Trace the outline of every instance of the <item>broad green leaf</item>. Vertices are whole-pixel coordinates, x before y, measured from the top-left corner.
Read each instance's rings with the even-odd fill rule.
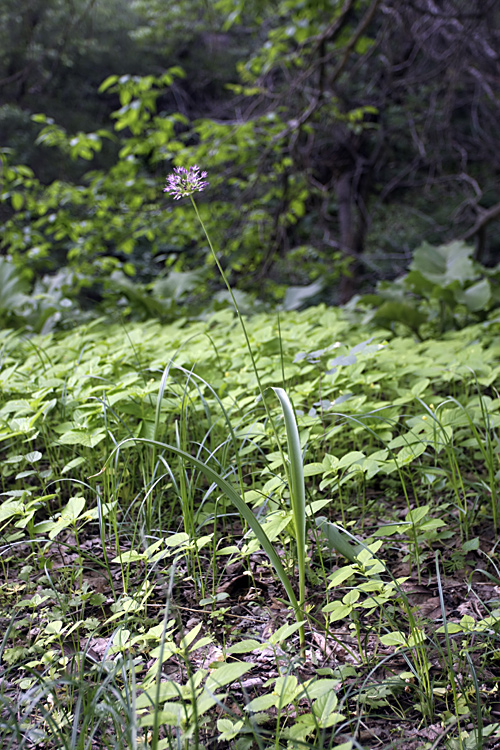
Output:
[[[278,705],[279,697],[273,694],[265,694],[253,699],[249,703],[245,705],[245,711],[255,713],[265,711],[270,708]]]
[[[18,192],[15,192],[11,194],[11,203],[14,210],[15,211],[20,211],[24,204],[24,198],[22,194]]]
[[[356,555],[359,550],[355,545],[351,543],[350,538],[343,529],[329,522],[323,517],[316,518],[316,524],[327,540],[329,547],[353,563],[357,563]]]
[[[404,635],[400,632],[394,632],[392,633],[384,634],[379,638],[383,645],[388,646],[407,646],[407,641]]]
[[[116,632],[113,637],[113,644],[112,648],[113,652],[124,649],[130,638],[131,631],[127,629],[120,627]]]
[[[181,699],[188,700],[193,697],[193,688],[196,696],[199,692],[200,685],[207,673],[207,670],[198,670],[193,677],[193,684],[182,685],[172,680],[160,683],[158,691],[155,684],[139,695],[136,700],[136,704],[137,708],[145,708],[163,704],[165,700]],[[158,704],[155,703],[158,697]]]
[[[233,722],[228,719],[217,719],[217,729],[220,734],[219,735],[218,740],[219,742],[223,741],[228,742],[236,737],[240,733],[244,726],[244,721],[239,721]]]
[[[128,550],[115,557],[111,562],[115,563],[128,563],[140,561],[147,559],[146,553],[140,552],[136,551],[138,550]]]
[[[162,659],[162,661],[165,661],[173,655],[179,653],[179,649],[177,645],[172,641],[166,641],[164,644],[157,647],[150,652],[149,656],[153,659]],[[119,612],[116,617],[122,616]]]
[[[411,393],[416,397],[421,396],[429,386],[431,382],[429,378],[423,378],[415,383],[411,388]]]
[[[108,88],[117,83],[118,79],[118,75],[112,75],[110,76],[109,76],[103,81],[98,90],[100,94],[101,93],[105,92]]]
[[[0,507],[0,522],[8,519],[15,516],[19,515],[23,515],[25,511],[25,505],[23,501],[17,500],[5,500]]]
[[[323,474],[325,469],[323,463],[315,462],[317,463],[311,463],[304,466],[304,477],[314,476],[319,474]]]
[[[338,569],[330,576],[328,588],[332,588],[335,586],[341,585],[344,581],[348,579],[355,573],[356,567],[352,565],[348,566],[345,566]]]
[[[321,728],[327,728],[334,725],[345,718],[342,714],[335,712],[338,703],[337,694],[333,690],[319,697],[313,704],[312,710],[317,719],[318,723]]]
[[[416,307],[402,302],[394,301],[385,301],[379,306],[374,315],[374,320],[390,328],[394,322],[398,322],[402,323],[412,330],[417,332],[421,325],[427,321],[427,317],[424,313],[419,311]]]
[[[194,653],[193,652],[210,644],[213,640],[211,636],[204,636],[194,643],[194,644],[190,649],[190,653]]]
[[[197,722],[199,717],[201,716],[213,707],[221,702],[225,699],[226,694],[222,693],[218,693],[216,697],[214,696],[213,692],[204,691],[201,695],[196,697],[196,706],[191,707],[188,713],[188,717],[186,723],[193,727],[195,722]]]
[[[180,649],[188,649],[195,639],[200,631],[202,627],[202,623],[199,623],[193,628],[181,639],[180,644]]]
[[[416,628],[411,631],[409,635],[407,643],[410,648],[423,643],[427,638],[426,634],[420,629]]]
[[[184,532],[179,532],[166,537],[164,541],[165,545],[175,547],[185,544],[189,543],[190,539],[188,534]]]
[[[81,497],[74,497],[69,500],[67,504],[62,510],[58,518],[54,520],[45,521],[40,523],[35,526],[36,533],[44,533],[48,532],[50,539],[54,539],[60,532],[69,526],[76,523],[85,507],[85,499]]]
[[[376,536],[390,536],[396,534],[404,533],[408,528],[412,524],[406,523],[394,523],[379,527],[374,534]]]
[[[351,591],[347,592],[343,598],[343,603],[349,606],[353,605],[354,604],[359,600],[360,594],[358,590],[356,589],[352,589]]]
[[[465,615],[461,618],[460,623],[461,629],[471,632],[473,631],[476,625],[476,622],[472,616],[468,615]]]
[[[62,509],[60,519],[66,521],[73,522],[77,520],[81,514],[85,507],[86,503],[85,498],[78,496],[74,496],[76,497],[71,497],[66,506]]]
[[[331,504],[331,500],[327,498],[319,500],[315,500],[307,505],[306,514],[308,518],[315,515],[315,513],[327,506]]]
[[[64,445],[80,445],[86,447],[93,448],[97,446],[101,441],[105,439],[106,435],[104,431],[98,429],[93,431],[81,430],[71,430],[65,433],[59,438],[59,442]]]
[[[425,452],[427,446],[423,441],[419,441],[404,447],[398,452],[397,457],[397,463],[401,466],[406,465],[411,462],[416,458],[417,458]]]
[[[293,520],[291,511],[281,510],[280,511],[276,511],[268,515],[265,520],[261,525],[262,528],[271,542],[275,540],[281,533]]]
[[[46,625],[44,632],[48,634],[60,634],[63,629],[63,622],[60,620],[53,620]]]
[[[277,629],[277,630],[268,637],[268,643],[272,645],[277,645],[282,643],[285,641],[302,626],[304,625],[304,622],[296,622],[291,624],[286,624]]]
[[[405,519],[407,523],[408,522],[413,525],[418,526],[420,521],[427,517],[430,511],[429,505],[425,505],[414,509],[407,512]]]
[[[85,463],[85,459],[81,456],[77,456],[76,458],[72,458],[63,468],[61,473],[66,474],[73,469],[75,469]]]
[[[462,285],[469,281],[474,280],[475,274],[472,257],[474,251],[473,247],[465,245],[462,241],[457,241],[444,245],[434,247],[424,242],[414,253],[411,268],[419,272],[424,278],[441,287],[446,287],[454,281],[458,281]]]
[[[26,461],[33,464],[34,463],[38,462],[42,457],[42,453],[38,451],[32,451],[34,452],[27,453],[25,456]]]
[[[477,550],[479,549],[480,543],[479,537],[475,537],[475,538],[463,542],[462,547],[463,551],[466,553]]]
[[[276,679],[275,685],[273,692],[278,698],[277,704],[279,709],[286,706],[294,701],[301,689],[297,679],[294,675],[286,674],[288,675],[281,676]]]
[[[246,639],[237,642],[226,649],[228,654],[234,654],[249,653],[261,647],[262,647],[262,643],[254,639]]]
[[[487,279],[484,278],[470,286],[464,290],[455,290],[455,296],[458,302],[465,305],[471,312],[476,312],[482,310],[486,310],[491,298],[491,286]]]
[[[446,525],[444,521],[440,519],[431,519],[420,523],[418,528],[420,533],[423,533],[435,530],[435,529],[440,528]]]
[[[334,601],[327,605],[322,608],[322,612],[329,614],[329,622],[334,622],[346,618],[352,611],[352,606],[346,605],[338,601]]]
[[[339,680],[327,679],[313,679],[306,685],[301,686],[301,691],[300,698],[306,698],[310,700],[316,699],[327,693],[337,690],[340,684]]]
[[[446,633],[452,634],[456,633],[463,632],[463,628],[459,623],[448,622],[446,626],[441,626],[434,632],[439,633]]]
[[[161,710],[139,716],[137,719],[138,726],[143,727],[154,726],[157,722],[161,725],[164,724],[168,726],[178,727],[182,725],[185,716],[186,708],[180,703],[164,702]],[[139,700],[144,696],[139,696],[137,703],[137,708],[146,708],[151,707],[151,703],[145,703],[139,707]]]
[[[360,451],[352,451],[341,457],[337,466],[338,469],[342,469],[348,467],[361,463],[365,457],[364,453]]]

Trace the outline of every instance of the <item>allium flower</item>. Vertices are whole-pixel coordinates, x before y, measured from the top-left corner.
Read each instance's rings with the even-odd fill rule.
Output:
[[[187,197],[198,191],[203,191],[210,183],[203,180],[207,175],[206,171],[200,172],[197,165],[187,168],[181,167],[175,167],[174,172],[167,177],[167,182],[163,192],[169,193],[176,201],[183,197]]]

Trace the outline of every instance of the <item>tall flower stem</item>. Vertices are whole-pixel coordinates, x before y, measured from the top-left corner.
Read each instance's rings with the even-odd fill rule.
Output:
[[[263,402],[267,417],[270,423],[281,454],[289,486],[291,486],[290,478],[287,464],[284,457],[273,418],[267,403],[263,386],[260,377],[246,327],[233,291],[215,251],[207,230],[201,217],[195,201],[192,195],[189,196],[210,248],[212,255],[223,280],[227,288],[234,306],[240,324],[243,332],[246,344],[251,360],[261,398]]]
[[[231,297],[240,324],[242,329],[265,410],[280,452],[290,492],[296,538],[298,567],[299,571],[299,597],[296,615],[298,621],[304,620],[305,592],[305,551],[306,547],[305,530],[305,493],[299,437],[290,401],[282,389],[275,389],[283,407],[288,440],[289,456],[291,471],[285,458],[272,415],[268,406],[252,348],[244,320],[239,309],[234,293],[216,253],[193,196],[189,195],[190,199],[206,238],[216,265]],[[304,649],[305,637],[303,624],[299,631],[302,649]],[[292,433],[296,435],[295,442],[290,437]]]
[[[244,334],[246,345],[250,355],[253,369],[256,377],[260,394],[275,435],[277,437],[275,426],[264,396],[264,390],[261,382],[253,352],[245,324],[237,303],[234,293],[215,251],[211,241],[210,237],[198,210],[196,203],[192,195],[189,196],[210,248],[212,255],[223,280],[228,290]]]
[[[173,173],[168,176],[164,192],[168,193],[174,200],[189,197],[206,238],[216,265],[228,291],[242,329],[260,394],[273,435],[280,452],[290,494],[294,529],[295,533],[299,574],[299,601],[295,595],[291,583],[273,546],[260,524],[246,504],[243,497],[239,498],[226,482],[221,485],[219,476],[216,482],[234,502],[268,554],[287,593],[298,623],[301,649],[305,653],[305,572],[306,550],[305,520],[306,516],[305,501],[305,490],[299,434],[292,405],[283,389],[274,389],[282,405],[288,444],[288,461],[284,454],[273,418],[265,397],[264,389],[248,334],[247,329],[231,286],[216,253],[193,196],[194,192],[201,192],[210,184],[206,181],[207,173],[195,165],[189,168],[175,167]],[[205,473],[209,472],[208,467],[202,465]],[[180,455],[179,450],[169,447]]]

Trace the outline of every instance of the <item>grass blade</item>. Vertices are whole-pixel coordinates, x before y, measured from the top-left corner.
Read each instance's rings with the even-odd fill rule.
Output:
[[[302,454],[298,429],[292,404],[284,389],[275,386],[274,390],[280,401],[284,417],[287,437],[289,468],[289,476],[292,511],[296,538],[297,560],[299,575],[299,606],[303,615],[305,600],[305,572],[306,550],[306,508],[305,489]],[[305,639],[303,628],[299,632],[302,647]]]

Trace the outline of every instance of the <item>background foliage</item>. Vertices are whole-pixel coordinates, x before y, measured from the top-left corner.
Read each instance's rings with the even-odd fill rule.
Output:
[[[369,291],[374,281],[404,273],[416,248],[424,241],[437,245],[459,238],[468,242],[482,266],[494,265],[500,241],[497,223],[500,207],[496,174],[500,165],[496,140],[499,104],[494,92],[500,66],[498,50],[499,10],[496,3],[447,0],[438,8],[429,0],[405,4],[375,0],[276,0],[272,3],[187,0],[177,4],[92,0],[13,1],[8,0],[1,8],[0,127],[2,150],[1,252],[36,296],[27,324],[38,329],[95,312],[171,317],[187,302],[194,313],[226,303],[189,205],[171,204],[161,192],[165,176],[173,165],[198,163],[209,172],[211,186],[199,208],[223,261],[248,308],[260,300],[294,306],[310,301],[345,302],[356,292]]]

